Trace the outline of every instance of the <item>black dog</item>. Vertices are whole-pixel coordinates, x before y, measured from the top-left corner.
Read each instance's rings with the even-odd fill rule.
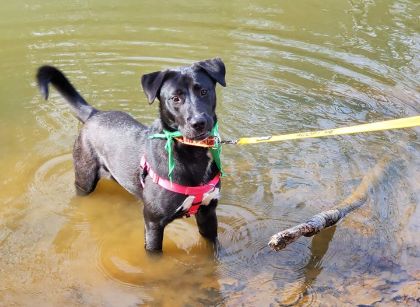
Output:
[[[85,124],[75,142],[73,152],[76,190],[79,195],[86,195],[92,192],[101,177],[113,178],[128,191],[144,201],[145,240],[146,251],[161,251],[165,225],[177,218],[194,213],[200,234],[214,242],[217,237],[217,219],[215,211],[217,205],[220,170],[217,161],[211,156],[209,148],[196,146],[206,142],[211,138],[211,132],[217,121],[215,110],[216,106],[215,82],[225,86],[225,66],[221,59],[216,58],[195,63],[190,66],[165,70],[143,75],[141,79],[142,86],[150,104],[158,97],[160,116],[150,127],[146,127],[124,112],[114,111],[99,111],[87,103],[58,69],[50,66],[40,67],[37,74],[37,80],[44,98],[48,99],[48,84],[51,83],[66,99],[79,120]],[[182,138],[167,140],[161,136],[150,138],[155,134],[170,133],[178,130],[186,142],[182,142]],[[170,161],[174,166],[171,172]]]

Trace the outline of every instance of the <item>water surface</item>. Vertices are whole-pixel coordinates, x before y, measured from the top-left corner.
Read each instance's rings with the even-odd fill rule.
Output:
[[[420,65],[419,6],[416,1],[178,1],[72,1],[11,1],[3,3],[0,12],[1,103],[0,108],[0,305],[84,305],[129,306],[146,304],[167,306],[210,305],[351,305],[414,304],[419,301],[420,255],[420,208],[420,141],[418,128],[358,135],[223,148],[223,163],[228,176],[223,179],[222,198],[218,209],[220,241],[223,251],[217,255],[198,233],[193,219],[177,220],[165,232],[164,255],[159,261],[146,256],[143,247],[142,204],[115,183],[103,180],[92,195],[83,198],[75,197],[71,150],[80,126],[58,94],[53,92],[49,101],[42,101],[34,82],[34,72],[42,64],[55,65],[65,72],[88,101],[99,109],[127,111],[143,123],[150,124],[157,115],[157,104],[149,106],[140,88],[141,74],[217,56],[224,60],[227,68],[227,88],[218,88],[218,114],[223,138],[233,138],[323,129],[416,115],[420,112]],[[378,187],[371,190],[366,205],[346,218],[342,223],[311,238],[303,238],[278,253],[266,247],[270,236],[336,204],[350,194],[365,173],[384,156],[403,161],[392,166]]]

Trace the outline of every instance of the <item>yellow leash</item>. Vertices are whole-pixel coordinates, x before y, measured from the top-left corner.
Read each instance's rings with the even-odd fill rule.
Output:
[[[337,135],[342,135],[366,132],[378,131],[394,129],[407,128],[420,126],[420,116],[414,116],[405,118],[358,125],[333,129],[288,134],[258,137],[247,137],[232,141],[222,141],[222,143],[229,144],[253,144],[260,143],[281,141],[308,138],[313,138]]]

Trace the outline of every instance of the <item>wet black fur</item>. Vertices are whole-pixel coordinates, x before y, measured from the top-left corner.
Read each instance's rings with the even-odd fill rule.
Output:
[[[168,179],[168,157],[164,148],[166,140],[148,138],[149,135],[162,132],[163,128],[170,130],[179,130],[187,137],[193,139],[203,139],[207,136],[217,119],[215,112],[216,104],[216,95],[215,90],[216,82],[225,86],[225,67],[222,61],[218,58],[195,63],[190,66],[166,70],[143,75],[140,81],[150,104],[158,97],[160,116],[149,128],[143,125],[126,113],[118,111],[100,111],[89,105],[74,88],[61,71],[51,66],[41,66],[36,76],[42,94],[47,100],[49,82],[53,85],[68,102],[78,119],[84,124],[74,145],[73,156],[74,161],[76,190],[79,195],[86,195],[92,192],[101,177],[113,178],[128,191],[144,201],[145,247],[147,251],[161,251],[164,229],[171,221],[182,216],[184,212],[177,212],[177,208],[182,204],[186,197],[163,189],[152,181],[150,175],[146,177],[144,190],[139,182],[141,173],[140,160],[145,153],[150,166],[162,177]],[[210,158],[207,149],[185,145],[175,142],[174,147],[175,168],[173,174],[174,182],[189,186],[195,186],[208,182],[218,173],[218,168]],[[208,206],[201,206],[196,218],[200,233],[215,243],[217,236],[217,219],[215,211],[218,201],[213,199]]]

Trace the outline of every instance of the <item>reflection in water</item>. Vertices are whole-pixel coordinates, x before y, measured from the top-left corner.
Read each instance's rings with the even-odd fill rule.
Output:
[[[312,286],[321,272],[322,273],[324,256],[328,250],[329,245],[334,235],[336,226],[333,226],[322,231],[313,237],[312,240],[310,250],[310,257],[306,265],[300,269],[303,278],[286,285],[281,292],[281,299],[280,301],[282,305],[301,304],[310,304],[315,302],[317,293],[321,289],[314,289]]]
[[[316,280],[318,276],[322,271],[322,265],[324,256],[328,250],[330,242],[333,238],[335,232],[336,226],[335,226],[325,229],[320,233],[314,236],[311,243],[311,256],[306,266],[303,268],[304,272],[304,280],[303,284],[307,291],[300,291],[300,293],[304,293],[310,291],[312,285]]]
[[[220,248],[217,253],[199,235],[193,218],[180,220],[168,227],[164,243],[165,255],[159,259],[146,258],[143,247],[142,204],[111,181],[101,181],[96,192],[86,198],[74,197],[71,149],[79,125],[55,91],[48,102],[42,101],[35,89],[33,75],[38,66],[46,63],[56,65],[66,72],[87,100],[98,108],[127,111],[147,125],[156,117],[157,105],[149,106],[139,88],[140,74],[216,56],[222,57],[227,67],[227,88],[218,90],[218,116],[223,137],[228,138],[324,129],[419,114],[417,5],[414,1],[272,1],[268,0],[217,2],[141,2],[129,0],[118,3],[94,0],[87,2],[3,2],[0,23],[1,56],[0,155],[1,190],[0,196],[0,301],[6,305],[105,305],[131,306],[144,304],[163,305],[320,305],[415,303],[419,273],[419,185],[420,145],[417,128],[358,135],[241,147],[225,146],[223,156],[227,176],[223,180],[222,200],[218,210],[220,226]],[[279,253],[271,251],[266,244],[271,235],[328,208],[350,194],[361,178],[382,156],[404,159],[404,167],[395,167],[384,182],[370,193],[368,203],[334,228],[323,231],[312,239],[303,238]]]

